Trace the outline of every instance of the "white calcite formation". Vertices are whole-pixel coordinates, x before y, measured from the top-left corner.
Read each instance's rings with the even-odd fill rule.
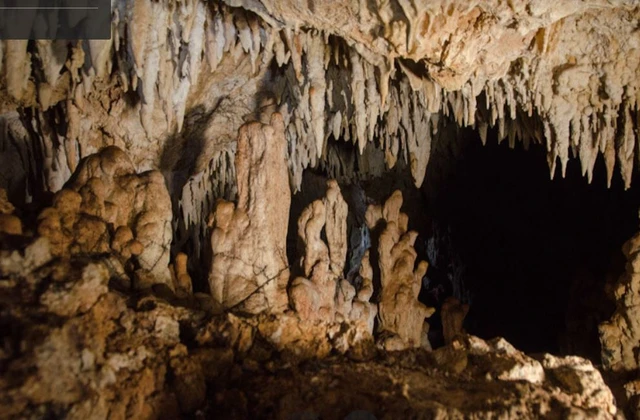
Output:
[[[367,209],[366,220],[368,227],[373,231],[379,231],[377,255],[380,272],[381,289],[378,303],[379,333],[384,337],[383,345],[388,351],[421,346],[428,328],[424,318],[430,317],[435,310],[424,305],[417,300],[423,277],[426,273],[428,265],[427,261],[420,261],[415,268],[417,254],[413,246],[417,237],[417,232],[408,230],[408,216],[400,211],[402,204],[402,193],[396,190],[383,205],[372,205]],[[385,338],[385,334],[391,334]]]
[[[143,271],[137,288],[145,288],[157,283],[165,284],[173,289],[173,283],[169,269],[170,245],[172,240],[171,219],[171,202],[162,175],[155,170],[138,174],[126,154],[116,147],[107,147],[100,152],[83,160],[73,177],[53,198],[53,206],[43,210],[38,217],[38,234],[47,238],[52,246],[52,251],[56,256],[85,255],[114,252],[125,260],[133,257]],[[148,284],[145,279],[150,279]]]
[[[373,293],[372,280],[372,271],[367,259],[363,264],[361,270],[363,281],[357,290],[343,275],[347,252],[347,219],[348,207],[335,180],[330,180],[327,184],[327,191],[324,199],[314,201],[304,209],[298,221],[298,233],[300,241],[304,246],[304,254],[300,261],[304,276],[293,279],[289,288],[289,296],[292,307],[303,320],[322,322],[328,324],[334,322],[346,322],[355,324],[359,337],[372,335],[374,321],[377,311],[377,306],[369,301]],[[326,234],[327,242],[322,239],[321,234],[323,230]]]
[[[552,176],[557,165],[563,174],[570,155],[579,158],[584,175],[591,179],[598,154],[603,154],[610,182],[616,164],[629,187],[636,154],[640,60],[639,5],[634,0],[553,1],[549,0],[487,1],[355,1],[344,2],[312,1],[237,0],[214,3],[197,0],[182,1],[118,0],[112,2],[112,39],[82,42],[8,40],[1,44],[0,90],[3,94],[0,110],[14,122],[0,135],[0,141],[24,169],[3,173],[2,183],[23,189],[26,199],[31,191],[13,178],[37,180],[31,187],[57,192],[72,174],[80,160],[110,144],[125,149],[139,170],[159,168],[166,174],[179,218],[175,235],[179,244],[190,240],[199,259],[208,243],[206,221],[218,198],[235,199],[234,153],[238,128],[267,108],[283,114],[289,170],[294,189],[299,189],[303,169],[322,163],[347,176],[354,176],[354,165],[327,151],[328,138],[352,143],[358,151],[359,170],[376,174],[402,161],[410,167],[417,186],[423,181],[432,143],[444,124],[474,127],[485,137],[489,127],[496,127],[501,141],[544,144]],[[25,138],[27,146],[7,139]],[[14,110],[22,109],[22,118],[16,121]]]
[[[269,126],[256,121],[240,128],[235,162],[238,190],[238,204],[220,200],[212,216],[211,247],[213,254],[208,280],[212,296],[223,308],[231,308],[253,313],[283,311],[287,304],[286,288],[289,278],[289,271],[286,253],[286,240],[291,196],[285,161],[286,143],[282,118],[279,114],[273,113]]]

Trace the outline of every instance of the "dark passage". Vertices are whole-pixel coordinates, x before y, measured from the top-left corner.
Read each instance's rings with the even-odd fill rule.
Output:
[[[634,179],[633,187],[625,192],[616,167],[612,188],[607,190],[604,161],[599,157],[591,186],[581,175],[579,161],[571,158],[565,180],[558,171],[555,181],[550,180],[544,147],[536,146],[525,152],[520,144],[512,151],[505,142],[500,145],[490,136],[487,146],[483,146],[475,133],[467,131],[464,138],[455,145],[439,145],[432,157],[424,189],[430,198],[433,223],[440,237],[435,245],[438,256],[434,268],[440,278],[430,284],[431,289],[446,276],[449,291],[472,305],[465,324],[467,332],[486,338],[502,336],[525,352],[545,352],[578,354],[596,361],[600,358],[597,325],[615,309],[605,292],[607,280],[612,281],[623,271],[624,263],[620,250],[621,245],[637,231],[640,180]]]

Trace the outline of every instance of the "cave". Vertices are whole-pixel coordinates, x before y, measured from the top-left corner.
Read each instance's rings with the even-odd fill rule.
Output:
[[[450,294],[471,306],[464,324],[468,332],[484,338],[501,336],[528,353],[577,354],[598,363],[600,359],[599,324],[610,317],[615,308],[611,287],[624,270],[625,259],[621,251],[622,245],[637,230],[639,197],[635,189],[625,190],[621,177],[616,173],[609,188],[602,158],[596,164],[591,184],[581,175],[579,160],[570,159],[564,178],[559,170],[551,180],[543,148],[536,144],[526,150],[520,145],[511,148],[505,141],[499,144],[497,133],[490,133],[487,144],[483,145],[477,133],[466,129],[461,136],[455,154],[445,152],[433,154],[432,162],[443,158],[446,176],[428,175],[438,179],[437,185],[425,186],[429,209],[425,212],[433,220],[431,243],[432,285],[428,281],[421,294],[426,303],[434,305]]]
[[[92,0],[76,6],[0,6],[0,417],[9,419],[318,418],[636,418],[640,412],[640,93],[640,6],[634,1],[436,1],[148,0]]]

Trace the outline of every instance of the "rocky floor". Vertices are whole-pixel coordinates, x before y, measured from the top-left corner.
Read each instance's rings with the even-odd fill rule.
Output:
[[[459,373],[452,373],[438,366],[433,355],[426,352],[412,352],[406,351],[363,362],[354,362],[348,359],[337,358],[321,361],[306,362],[299,365],[273,363],[259,364],[252,361],[236,368],[225,389],[214,391],[205,408],[197,413],[196,418],[293,418],[298,419],[447,418],[607,418],[611,415],[599,407],[578,407],[576,396],[565,394],[553,380],[543,385],[533,384],[525,380],[517,381],[491,380],[480,374],[491,367],[480,357],[469,359],[469,366]]]
[[[130,295],[117,290],[116,278],[122,271],[116,259],[105,257],[52,258],[45,242],[36,240],[21,250],[2,251],[0,290],[1,351],[0,356],[0,418],[321,418],[569,418],[613,418],[616,412],[613,396],[592,364],[578,357],[557,358],[546,354],[534,359],[523,354],[501,338],[487,342],[472,336],[459,337],[450,345],[433,351],[421,350],[385,353],[369,341],[340,354],[339,333],[301,323],[289,315],[244,317],[218,311],[202,294],[189,299],[177,299],[162,289]]]

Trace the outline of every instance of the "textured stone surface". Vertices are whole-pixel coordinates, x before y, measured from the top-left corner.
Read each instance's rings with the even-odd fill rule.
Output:
[[[149,292],[126,296],[110,287],[114,279],[128,276],[116,253],[90,256],[73,254],[54,259],[48,239],[40,237],[21,249],[0,251],[0,325],[6,326],[0,339],[0,412],[3,418],[174,418],[193,416],[236,418],[259,417],[289,417],[310,411],[329,417],[364,410],[377,417],[435,416],[460,417],[546,417],[613,418],[616,412],[611,393],[590,363],[577,357],[557,358],[546,354],[540,362],[524,355],[501,338],[487,342],[472,336],[458,336],[451,344],[433,352],[418,350],[389,353],[377,351],[372,340],[362,335],[361,327],[347,322],[328,324],[305,320],[291,312],[245,316],[223,314],[196,295],[178,300],[171,294],[164,298]],[[361,270],[363,284],[353,302],[367,302],[373,291],[371,283],[372,270],[366,254]]]
[[[452,342],[456,335],[463,333],[463,326],[464,320],[469,310],[469,305],[460,303],[455,297],[448,297],[443,303],[441,309],[441,314],[444,340],[446,344],[450,344]]]
[[[211,241],[213,257],[209,274],[209,284],[213,298],[225,308],[236,308],[252,313],[258,313],[263,311],[280,312],[286,308],[286,288],[289,277],[289,271],[286,253],[286,241],[291,195],[285,161],[286,142],[282,117],[275,112],[269,125],[256,122],[243,126],[239,133],[235,164],[237,173],[238,203],[219,202],[213,215]]]
[[[624,397],[628,403],[627,408],[638,416],[640,404],[640,389],[637,378],[640,367],[640,234],[636,234],[625,243],[622,248],[623,253],[627,260],[624,273],[613,286],[613,292],[616,304],[616,309],[610,319],[599,326],[601,349],[601,356],[603,367],[624,384]]]
[[[303,170],[322,162],[332,174],[354,177],[355,167],[373,177],[403,161],[411,170],[415,183],[422,184],[432,145],[439,137],[444,124],[474,127],[485,136],[489,127],[496,127],[501,141],[544,144],[552,176],[558,165],[563,173],[571,152],[580,159],[582,172],[591,180],[598,155],[603,154],[610,181],[617,164],[626,185],[630,185],[636,147],[639,60],[638,5],[634,0],[554,1],[548,0],[432,1],[422,4],[400,1],[313,2],[240,0],[217,3],[190,1],[177,8],[170,2],[113,2],[114,39],[84,43],[42,40],[33,45],[13,39],[2,48],[0,143],[5,161],[0,169],[0,186],[24,202],[32,192],[59,191],[74,171],[81,159],[111,144],[126,150],[139,170],[161,168],[167,176],[179,220],[177,235],[181,244],[191,241],[198,258],[204,254],[209,237],[205,223],[218,198],[233,199],[236,193],[234,157],[238,128],[248,120],[266,121],[273,110],[283,114],[289,168],[293,187],[299,189]],[[342,160],[328,141],[331,136],[351,143],[361,152],[355,161]],[[25,118],[19,117],[18,108],[26,110]]]
[[[408,216],[400,211],[402,204],[402,193],[396,190],[383,205],[372,205],[367,209],[366,220],[370,229],[380,231],[377,254],[380,271],[381,290],[378,304],[379,332],[387,332],[393,334],[382,343],[389,351],[421,346],[423,338],[425,319],[433,314],[434,310],[419,302],[418,297],[422,281],[428,266],[427,261],[420,261],[415,268],[417,254],[413,246],[417,237],[417,232],[408,231]]]
[[[172,240],[171,221],[171,203],[162,175],[155,171],[138,174],[130,160],[123,151],[115,147],[107,147],[97,154],[91,156],[81,162],[74,176],[54,198],[53,206],[42,211],[38,218],[38,234],[49,239],[55,256],[66,256],[72,254],[99,254],[114,250],[126,260],[134,256],[140,267],[151,274],[155,282],[173,286],[169,270],[169,248]]]
[[[304,254],[301,260],[301,265],[305,276],[294,279],[291,284],[289,293],[292,306],[300,315],[304,319],[334,321],[336,313],[336,297],[342,272],[332,268],[343,266],[346,254],[339,255],[339,250],[346,248],[346,226],[347,208],[336,184],[337,191],[328,190],[327,197],[330,193],[339,198],[344,205],[340,210],[340,214],[336,214],[336,208],[331,208],[331,203],[327,200],[316,200],[304,209],[298,221],[298,234],[301,242],[304,246]],[[336,235],[339,225],[345,225],[345,235]],[[321,238],[321,232],[326,229],[328,244]],[[353,289],[347,282],[346,289]],[[353,296],[352,290],[344,291]]]
[[[342,196],[339,186],[333,179],[327,182],[327,190],[323,200],[315,200],[304,209],[298,221],[298,235],[304,249],[300,264],[305,277],[294,278],[289,287],[289,296],[292,307],[302,320],[325,324],[333,341],[340,340],[339,351],[344,352],[361,341],[372,339],[374,318],[377,312],[377,306],[369,301],[373,293],[371,267],[366,260],[360,273],[365,277],[357,288],[344,278],[343,274],[347,253],[347,219],[348,207]],[[336,327],[341,330],[335,339],[331,330]],[[326,243],[322,236],[322,231],[326,232]]]
[[[618,281],[614,287],[617,308],[611,319],[600,326],[600,338],[602,346],[602,359],[604,366],[608,369],[618,372],[637,370],[640,366],[640,234],[637,234],[623,245],[623,252],[627,259],[626,271]]]
[[[15,209],[11,202],[8,199],[6,190],[0,188],[0,234],[19,235],[23,234],[22,224],[21,220],[13,214]]]
[[[442,140],[443,127],[474,127],[485,140],[490,126],[511,146],[544,145],[551,174],[564,173],[570,156],[579,158],[582,172],[590,182],[598,155],[603,155],[609,184],[616,165],[627,188],[637,159],[640,27],[640,6],[633,0],[428,1],[277,1],[271,0],[183,1],[112,1],[112,39],[82,42],[9,40],[0,44],[0,185],[18,206],[42,202],[54,192],[53,205],[40,213],[35,236],[0,196],[2,300],[7,303],[11,338],[2,337],[2,393],[10,414],[36,417],[170,417],[192,412],[209,400],[247,417],[261,406],[253,393],[223,386],[207,398],[202,381],[229,374],[216,360],[230,361],[229,346],[262,361],[269,359],[263,342],[288,355],[322,357],[335,350],[362,359],[371,350],[349,348],[362,329],[345,322],[315,323],[324,309],[372,329],[377,306],[369,302],[378,283],[380,339],[388,350],[423,344],[429,310],[417,302],[417,289],[427,265],[415,262],[414,240],[397,196],[368,214],[371,225],[384,220],[371,256],[383,275],[376,280],[368,257],[362,258],[358,288],[340,278],[344,265],[344,203],[332,195],[309,215],[311,233],[302,290],[294,299],[298,314],[286,312],[288,267],[284,251],[290,191],[299,189],[305,168],[319,168],[342,181],[373,177],[397,166],[407,166],[417,186],[423,182],[433,143]],[[433,415],[536,417],[608,417],[611,413],[608,397],[595,391],[601,386],[588,367],[578,361],[546,361],[556,389],[540,378],[540,367],[503,344],[476,344],[475,354],[451,337],[460,330],[460,310],[446,321],[450,345],[440,360],[450,374],[463,375],[479,356],[492,375],[526,382],[491,388],[476,400],[445,393],[465,378],[431,380],[425,373],[410,384],[422,392],[412,401],[411,390],[393,378],[367,397],[369,401],[398,403],[380,414],[404,418],[408,409]],[[635,239],[627,252],[630,266],[615,292],[619,305],[610,322],[602,326],[603,361],[608,370],[638,376],[638,261]],[[254,313],[277,312],[251,320],[232,316],[214,327],[199,325],[197,334],[187,328],[195,314],[154,298],[129,301],[107,287],[107,280],[120,290],[165,285],[176,290],[163,296],[216,314],[225,309]],[[192,293],[186,260],[179,252],[188,254],[191,268],[202,266],[214,299]],[[279,412],[310,405],[278,394]],[[639,404],[637,382],[631,378],[624,387],[631,404]],[[493,391],[505,405],[491,413],[485,402]],[[329,392],[323,409],[339,407],[342,400]],[[225,332],[235,339],[222,349],[213,344]],[[353,159],[342,159],[340,147],[356,150]],[[26,233],[16,250],[4,245]],[[261,383],[297,385],[257,376]],[[169,270],[169,244],[178,256]],[[255,372],[256,360],[237,368]],[[360,252],[349,270],[353,276],[360,262]],[[399,373],[373,364],[372,371]],[[486,355],[500,353],[498,365]],[[441,399],[445,408],[427,403]],[[328,242],[322,241],[321,218]]]
[[[547,367],[500,342],[488,343],[474,337],[468,337],[442,350],[459,353],[466,361],[464,368],[455,373],[437,361],[437,354],[417,350],[386,354],[355,363],[339,358],[328,359],[293,367],[267,363],[257,364],[232,381],[239,393],[224,392],[212,403],[205,413],[240,412],[239,417],[260,416],[268,410],[275,417],[350,418],[393,418],[413,417],[436,418],[595,418],[613,419],[616,412],[611,393],[587,361],[580,359],[566,363],[566,375],[573,375],[581,386],[574,386],[551,379],[561,375],[557,366]],[[523,373],[518,378],[514,378],[486,375],[505,371],[506,368]]]
[[[362,408],[377,416],[399,417],[408,415],[545,417],[574,415],[583,418],[612,418],[615,413],[611,394],[589,362],[582,359],[545,356],[542,364],[520,353],[503,340],[489,342],[466,336],[433,353],[406,351],[389,356],[376,353],[373,347],[347,352],[349,359],[337,358],[325,359],[333,349],[340,349],[343,330],[328,331],[320,325],[301,322],[297,316],[264,314],[246,318],[227,315],[212,316],[199,309],[171,305],[164,300],[150,295],[129,299],[105,287],[113,263],[103,259],[71,259],[11,277],[30,276],[28,286],[8,285],[6,278],[0,279],[3,324],[16,326],[3,335],[4,346],[0,356],[0,411],[4,418],[40,418],[49,416],[71,418],[153,418],[180,417],[196,413],[227,417],[290,417],[307,410],[343,415]],[[89,294],[77,294],[90,282],[97,282]],[[65,305],[63,299],[82,298],[77,304]],[[27,306],[15,298],[19,294],[28,300]],[[48,322],[33,322],[45,316]],[[298,363],[309,358],[322,360]]]

